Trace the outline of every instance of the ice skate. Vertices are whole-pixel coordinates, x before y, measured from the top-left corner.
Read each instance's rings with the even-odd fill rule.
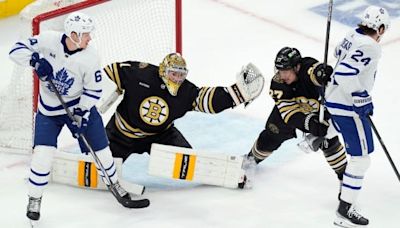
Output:
[[[41,197],[39,198],[29,197],[29,201],[28,203],[26,216],[30,219],[31,227],[34,227],[39,219],[40,219],[40,211],[41,201]]]
[[[257,164],[253,156],[251,156],[245,155],[243,161],[242,167],[245,171],[245,174],[243,183],[239,183],[239,188],[244,188],[249,189],[253,188],[253,184],[255,173],[256,168]]]
[[[347,228],[360,227],[367,227],[369,220],[358,213],[352,205],[346,202],[341,200],[338,208],[336,212],[337,217],[334,222],[335,225],[341,227]]]
[[[306,153],[317,152],[320,148],[323,143],[324,143],[325,139],[326,138],[322,137],[315,136],[311,134],[307,134],[304,138],[305,139],[297,144],[297,145],[302,151]]]

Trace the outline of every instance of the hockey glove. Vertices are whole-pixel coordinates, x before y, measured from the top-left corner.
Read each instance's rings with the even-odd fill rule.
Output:
[[[308,114],[310,115],[306,116],[304,126],[306,130],[310,133],[315,136],[322,137],[326,135],[329,125],[326,121],[320,122],[318,116],[314,114]]]
[[[325,137],[318,137],[311,134],[307,134],[304,138],[305,139],[297,144],[298,146],[302,151],[306,153],[313,152],[317,152],[322,146],[325,140]]]
[[[312,69],[311,79],[314,85],[315,84],[317,86],[324,86],[330,81],[330,77],[333,72],[333,68],[327,64],[325,67],[323,63],[315,63]]]
[[[235,106],[246,102],[247,104],[249,103],[259,96],[263,88],[264,84],[264,78],[262,74],[254,64],[250,63],[242,67],[241,71],[237,74],[236,83],[228,88],[228,91],[232,98],[235,104]]]
[[[72,130],[73,135],[75,138],[79,138],[79,135],[85,132],[87,128],[89,119],[90,112],[88,110],[84,110],[79,107],[73,109],[73,116],[75,121],[73,123],[74,126]]]
[[[353,110],[361,117],[359,118],[364,118],[368,116],[369,115],[373,116],[373,105],[371,96],[369,95],[367,91],[364,90],[363,92],[356,92],[352,93],[353,103]]]
[[[45,81],[50,80],[53,74],[53,69],[50,63],[44,58],[40,58],[39,53],[35,52],[34,52],[31,57],[30,64],[35,70],[40,80]]]

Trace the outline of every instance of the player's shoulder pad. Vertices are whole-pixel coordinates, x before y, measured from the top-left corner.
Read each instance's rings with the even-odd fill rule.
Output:
[[[63,33],[55,31],[47,30],[40,33],[40,34],[33,37],[33,38],[37,38],[42,45],[52,47],[55,45],[60,44],[61,38],[62,40]]]
[[[315,63],[319,62],[319,61],[312,57],[304,57],[302,60],[301,66],[303,67],[301,68],[305,68],[307,69],[314,65]]]
[[[100,58],[96,48],[93,48],[95,47],[89,45],[88,47],[79,53],[78,57],[82,63],[86,63],[84,65],[90,66],[91,65],[97,68],[100,68]]]

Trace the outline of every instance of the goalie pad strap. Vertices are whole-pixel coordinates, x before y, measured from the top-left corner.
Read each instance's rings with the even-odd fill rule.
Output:
[[[245,102],[245,100],[239,88],[236,83],[229,87],[227,87],[228,91],[232,98],[236,106],[241,104]]]
[[[161,177],[178,180],[191,181],[204,184],[220,186],[230,188],[238,188],[238,184],[243,182],[245,172],[242,168],[243,158],[240,156],[233,156],[224,154],[212,153],[208,153],[196,150],[186,148],[156,144],[153,143],[151,149],[148,173],[151,175]]]

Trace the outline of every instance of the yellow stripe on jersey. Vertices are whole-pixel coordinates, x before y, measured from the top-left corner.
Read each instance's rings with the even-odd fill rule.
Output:
[[[205,112],[204,105],[204,97],[206,94],[207,89],[208,91],[208,87],[204,87],[202,88],[201,89],[198,97],[199,101],[198,103],[199,105],[199,109],[201,112]]]
[[[284,105],[283,107],[278,107],[280,113],[283,113],[287,111],[294,110],[299,108],[299,104],[294,103],[296,104],[289,103],[291,104]]]
[[[214,113],[213,114],[215,113],[214,109],[212,105],[212,101],[214,96],[215,90],[216,92],[216,88],[215,86],[212,90],[211,88],[210,95],[208,97],[208,106],[210,113]]]
[[[128,122],[122,118],[122,117],[117,111],[115,114],[115,124],[117,127],[117,128],[121,133],[130,138],[142,138],[153,135],[158,134],[156,133],[149,133],[142,130],[138,128],[133,128],[135,127],[130,126]],[[170,123],[165,129],[165,130],[171,127],[173,123]]]
[[[213,98],[214,100],[214,95],[217,88],[218,87],[202,87],[200,90],[198,95],[196,99],[193,103],[192,106],[193,106],[193,110],[202,112],[206,113],[210,113],[212,114],[216,113],[212,104]]]
[[[294,110],[290,112],[285,116],[284,121],[286,123],[288,123],[290,118],[296,113],[301,112],[301,110]]]
[[[117,63],[113,63],[114,75],[115,73],[114,78],[115,76],[115,82],[117,85],[118,89],[122,91],[122,88],[119,74],[118,70],[118,66]]]
[[[104,70],[109,78],[114,82],[115,82],[114,74],[111,68],[109,67],[111,66],[108,66],[104,67]]]
[[[104,67],[104,70],[107,75],[117,86],[118,92],[122,93],[123,89],[122,89],[119,75],[118,68],[118,64],[116,63],[114,63],[108,66]]]
[[[179,153],[176,153],[175,156],[174,166],[173,173],[173,178],[176,179],[181,179],[191,181],[193,180],[196,160],[196,155],[191,155]]]

